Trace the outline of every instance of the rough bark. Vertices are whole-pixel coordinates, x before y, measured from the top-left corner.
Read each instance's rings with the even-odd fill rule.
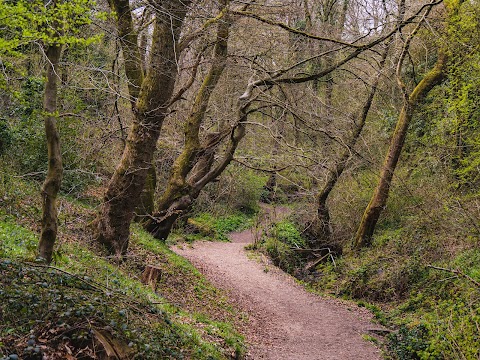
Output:
[[[129,90],[134,117],[133,125],[127,138],[126,145],[121,160],[110,181],[96,223],[96,239],[107,247],[110,252],[120,256],[127,251],[130,232],[129,228],[152,162],[153,155],[163,122],[167,113],[167,105],[173,91],[177,69],[176,64],[177,56],[175,48],[190,1],[177,1],[151,3],[158,9],[155,19],[151,52],[147,75],[143,77],[141,58],[133,25],[132,14],[128,0],[110,0],[110,6],[116,11],[118,33],[121,38],[126,72],[129,82]]]
[[[222,140],[225,136],[225,133],[221,132],[213,132],[206,135],[205,143],[201,150],[197,155],[197,159],[195,164],[190,172],[188,176],[187,183],[192,185],[201,180],[211,169],[213,165],[217,147]]]
[[[129,4],[129,0],[109,0],[110,7],[114,10],[117,16],[117,23],[116,23],[119,39],[123,53],[124,61],[124,67],[128,80],[128,87],[132,106],[135,106],[135,103],[138,97],[144,76],[142,68],[142,62],[141,52],[137,44],[137,34],[134,29],[132,16]]]
[[[332,227],[330,221],[330,213],[327,203],[329,196],[346,167],[348,161],[352,155],[352,150],[355,146],[363,129],[377,89],[380,78],[380,72],[379,72],[372,85],[366,100],[360,112],[352,134],[339,158],[334,165],[333,169],[328,173],[326,181],[322,189],[316,197],[317,205],[317,215],[315,222],[312,226],[315,240],[311,247],[317,247],[323,244],[330,242],[332,234]],[[379,71],[383,69],[388,53],[389,46],[387,45],[382,55]]]
[[[174,162],[166,188],[159,201],[155,215],[149,219],[144,227],[156,237],[163,240],[167,238],[176,219],[183,213],[188,210],[199,194],[204,185],[200,187],[195,186],[196,179],[201,178],[200,173],[208,173],[213,163],[213,155],[212,150],[215,144],[206,144],[203,148],[200,139],[200,127],[205,117],[210,98],[226,66],[228,51],[227,43],[229,35],[230,21],[227,12],[228,0],[221,1],[223,17],[218,24],[212,64],[197,94],[185,126],[185,144],[182,152]],[[191,181],[187,181],[189,175],[196,166],[196,172]]]
[[[62,158],[59,135],[56,125],[58,74],[58,65],[60,58],[62,49],[60,45],[49,45],[46,51],[47,61],[47,79],[44,94],[44,123],[47,143],[48,157],[48,165],[47,174],[41,190],[42,200],[42,221],[41,234],[38,249],[39,256],[50,264],[52,258],[54,244],[57,237],[58,227],[58,220],[56,202],[57,196],[61,185],[63,174]]]
[[[145,222],[148,217],[154,213],[155,209],[155,195],[157,179],[155,164],[156,163],[152,162],[147,174],[144,187],[140,196],[139,203],[135,210],[135,221],[141,223]]]
[[[362,247],[370,245],[376,225],[382,211],[386,205],[393,176],[397,164],[406,138],[408,127],[417,104],[427,95],[429,91],[443,79],[446,62],[446,57],[444,53],[440,52],[436,64],[424,77],[409,95],[405,97],[404,104],[400,113],[380,175],[380,180],[368,205],[364,212],[362,219],[354,239],[354,246],[357,250]]]
[[[246,123],[249,114],[248,109],[251,101],[244,101],[241,98],[238,111],[239,115],[237,123],[231,129],[229,143],[220,161],[213,166],[213,158],[216,148],[212,147],[209,153],[205,153],[204,163],[210,163],[205,167],[200,167],[201,171],[193,174],[188,180],[188,186],[190,190],[188,193],[172,202],[167,209],[156,213],[151,222],[147,224],[146,228],[156,239],[164,240],[168,237],[175,222],[179,216],[190,210],[190,207],[197,198],[203,188],[219,176],[232,161],[236,150],[240,142],[245,135]]]

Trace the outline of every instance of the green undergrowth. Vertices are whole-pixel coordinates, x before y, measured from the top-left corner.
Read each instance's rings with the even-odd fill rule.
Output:
[[[386,359],[397,360],[421,359],[426,360],[478,360],[480,356],[480,258],[478,193],[454,192],[448,185],[453,181],[444,174],[439,174],[434,180],[416,169],[400,169],[399,174],[409,179],[408,189],[403,182],[393,187],[389,202],[378,223],[371,246],[358,251],[352,249],[352,238],[364,209],[371,195],[371,187],[366,176],[356,175],[357,179],[345,178],[341,190],[334,194],[329,204],[333,228],[333,238],[343,246],[343,255],[327,258],[309,269],[313,261],[306,263],[295,248],[305,246],[298,239],[293,225],[297,225],[297,231],[309,225],[306,221],[302,224],[302,216],[307,218],[308,212],[299,211],[294,215],[295,224],[275,225],[265,231],[260,241],[253,246],[268,254],[275,264],[299,278],[314,292],[354,300],[371,311],[379,324],[386,326],[389,332],[380,342]]]
[[[234,214],[221,216],[217,216],[204,212],[187,220],[187,224],[183,230],[183,236],[186,241],[193,241],[201,239],[217,240],[224,241],[229,241],[228,234],[232,232],[244,230],[250,228],[253,224],[255,213],[251,213],[235,212]]]
[[[274,223],[269,227],[263,229],[263,232],[259,239],[252,247],[266,254],[271,258],[275,265],[279,267],[286,272],[293,273],[296,269],[301,267],[304,261],[301,255],[303,255],[296,250],[306,248],[306,244],[295,224],[288,219],[284,219]]]
[[[59,358],[105,358],[114,354],[134,359],[218,359],[241,358],[245,352],[244,339],[235,329],[233,324],[241,321],[242,315],[236,312],[222,293],[207,282],[199,272],[188,262],[175,254],[137,227],[133,228],[131,249],[126,261],[119,264],[98,255],[98,249],[93,249],[84,244],[64,241],[56,252],[53,267],[35,262],[36,234],[15,222],[12,216],[1,215],[0,220],[0,277],[1,281],[0,302],[0,356],[16,355],[24,359]],[[140,280],[147,264],[160,268],[160,277],[154,283],[145,285]]]
[[[379,322],[393,329],[392,333],[385,338],[385,358],[398,360],[421,359],[436,359],[440,360],[459,359],[477,360],[480,356],[480,252],[477,245],[468,240],[456,241],[419,227],[406,228],[385,229],[377,233],[372,247],[362,250],[360,254],[347,250],[342,257],[336,260],[336,264],[328,263],[319,264],[316,268],[316,277],[312,286],[317,291],[351,299],[356,299],[373,311]]]

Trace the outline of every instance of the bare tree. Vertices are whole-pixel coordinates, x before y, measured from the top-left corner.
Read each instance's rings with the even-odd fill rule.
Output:
[[[387,45],[381,58],[379,72],[375,79],[360,111],[351,117],[357,121],[354,121],[354,128],[349,139],[343,144],[344,150],[336,161],[332,168],[329,169],[327,178],[320,192],[316,195],[317,209],[317,217],[310,231],[314,232],[317,239],[316,247],[323,244],[328,244],[331,239],[332,232],[330,220],[330,214],[327,203],[329,196],[343,172],[346,168],[348,161],[355,152],[354,148],[359,138],[364,127],[378,87],[381,73],[386,61],[388,53],[389,45]]]
[[[200,88],[197,92],[191,109],[185,124],[185,143],[182,151],[173,164],[170,176],[165,190],[159,199],[156,213],[146,222],[146,227],[156,238],[163,239],[167,238],[175,221],[183,212],[187,211],[202,189],[208,182],[202,180],[212,167],[215,149],[227,133],[212,133],[208,135],[205,143],[201,145],[200,134],[200,127],[205,117],[211,95],[218,83],[227,63],[229,31],[231,21],[228,12],[229,0],[222,0],[220,4],[221,8],[218,25],[211,67],[206,75]]]
[[[382,211],[386,205],[393,176],[407,135],[408,128],[413,116],[415,110],[417,106],[433,87],[440,83],[443,79],[447,63],[447,59],[444,51],[439,48],[437,61],[434,67],[424,75],[421,81],[417,84],[413,90],[409,93],[406,85],[401,78],[401,69],[405,58],[407,54],[410,43],[420,27],[421,21],[407,39],[398,63],[397,70],[397,80],[402,91],[403,97],[403,106],[399,115],[398,119],[380,174],[380,180],[364,213],[354,239],[354,247],[358,249],[362,247],[370,245],[376,225]],[[428,8],[424,15],[425,18],[428,14]]]

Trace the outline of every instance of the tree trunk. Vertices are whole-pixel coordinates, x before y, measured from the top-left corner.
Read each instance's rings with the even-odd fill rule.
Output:
[[[419,101],[425,97],[431,89],[443,80],[444,71],[446,64],[446,57],[443,52],[440,52],[435,66],[429,71],[415,88],[409,96],[405,96],[404,104],[399,116],[396,126],[380,175],[380,180],[368,205],[364,213],[360,224],[354,239],[354,246],[357,250],[362,247],[370,245],[376,225],[382,211],[386,205],[393,176],[397,164],[406,138],[408,127],[413,115],[415,108]]]
[[[167,238],[176,219],[183,213],[189,210],[192,203],[198,196],[201,189],[194,187],[186,179],[198,161],[203,158],[200,155],[202,148],[199,135],[201,125],[204,120],[210,98],[226,66],[228,51],[227,43],[229,35],[230,21],[226,13],[228,4],[228,0],[221,0],[223,18],[218,25],[212,65],[197,94],[185,126],[185,144],[182,152],[175,161],[165,190],[158,203],[157,212],[145,225],[146,229],[159,239],[163,240]],[[205,172],[209,172],[213,159],[212,155],[212,161],[207,161]],[[207,143],[206,149],[212,146]]]
[[[58,227],[58,223],[56,201],[60,188],[63,175],[62,159],[59,135],[56,127],[58,68],[62,47],[59,45],[49,45],[46,51],[47,61],[47,78],[44,95],[44,108],[45,116],[44,121],[48,153],[48,165],[47,174],[41,190],[42,198],[42,221],[41,234],[38,248],[39,256],[50,264],[52,257],[54,244],[57,236]]]
[[[157,212],[151,221],[147,223],[146,228],[155,238],[162,240],[166,240],[175,222],[179,216],[190,210],[190,207],[197,198],[203,188],[209,183],[218,177],[232,161],[236,150],[240,142],[245,135],[246,123],[248,116],[248,107],[251,102],[240,99],[239,110],[239,117],[237,122],[232,128],[230,132],[230,140],[222,158],[214,167],[213,164],[217,141],[215,142],[215,146],[207,147],[211,150],[204,153],[196,164],[187,182],[189,190],[185,195],[175,200],[167,207],[161,211]],[[195,169],[200,170],[194,174]]]
[[[193,202],[196,198],[190,194],[185,195],[169,203],[168,208],[166,204],[166,209],[161,210],[155,213],[151,220],[152,221],[147,222],[145,226],[146,230],[150,232],[152,236],[158,239],[163,241],[167,239],[178,217],[184,213],[188,212]]]
[[[129,80],[129,89],[134,116],[134,123],[128,136],[122,158],[108,186],[96,223],[96,239],[107,247],[110,252],[120,256],[127,253],[131,222],[150,168],[160,131],[167,112],[168,103],[173,91],[177,70],[176,64],[177,56],[175,48],[190,1],[174,1],[155,5],[159,7],[154,24],[153,39],[148,71],[144,79],[142,68],[141,59],[128,0],[111,0],[110,4],[117,14],[117,26],[122,42],[126,73]]]
[[[181,197],[169,202],[165,202],[152,219],[146,223],[146,229],[156,238],[162,240],[167,239],[178,217],[188,212],[203,188],[208,182],[201,185],[196,185],[211,171],[216,153],[217,146],[222,137],[222,133],[212,133],[207,135],[207,141],[187,180],[188,193]]]
[[[144,187],[140,196],[139,203],[135,210],[135,222],[143,223],[148,220],[146,219],[154,213],[155,209],[155,195],[157,178],[156,171],[155,163],[153,160],[148,171]]]
[[[198,159],[189,174],[185,184],[187,191],[183,196],[178,197],[173,200],[163,198],[164,202],[159,204],[159,207],[155,215],[148,220],[145,224],[145,228],[156,238],[162,240],[166,240],[179,216],[188,212],[203,188],[208,182],[200,186],[196,185],[199,182],[211,171],[213,165],[217,147],[223,135],[222,133],[211,133],[207,135],[207,140],[202,150],[197,155]]]
[[[317,196],[317,213],[316,224],[313,224],[313,231],[317,239],[315,244],[312,244],[312,247],[318,247],[322,244],[329,243],[332,235],[332,227],[330,221],[330,215],[327,203],[330,194],[346,167],[348,161],[364,127],[369,112],[379,83],[381,73],[379,72],[372,85],[371,89],[359,115],[359,120],[355,127],[351,137],[347,143],[343,152],[335,164],[333,169],[328,173],[327,180],[322,190]],[[383,69],[389,50],[389,45],[387,45],[382,55],[380,63],[379,71]]]

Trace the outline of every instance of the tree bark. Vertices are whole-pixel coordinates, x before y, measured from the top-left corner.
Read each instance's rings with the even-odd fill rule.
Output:
[[[190,173],[186,182],[188,193],[169,202],[165,202],[164,208],[157,211],[151,219],[145,223],[145,228],[156,238],[162,240],[166,240],[179,216],[189,211],[195,201],[206,184],[219,175],[217,175],[206,182],[202,182],[212,169],[216,152],[217,146],[223,137],[223,133],[212,133],[207,135],[207,141],[200,153],[197,160]]]
[[[380,175],[380,180],[368,205],[364,212],[362,219],[354,239],[354,247],[357,249],[370,245],[376,225],[382,211],[386,205],[393,176],[397,164],[406,138],[408,127],[417,104],[424,98],[433,87],[442,81],[446,64],[446,57],[444,53],[440,51],[436,64],[424,77],[414,89],[409,96],[405,96],[403,108],[400,113]]]
[[[139,202],[135,210],[135,221],[140,223],[144,223],[148,217],[154,213],[155,209],[155,195],[157,179],[156,169],[154,160],[151,165],[148,171],[144,187],[140,196]]]
[[[177,218],[181,215],[190,210],[190,207],[197,198],[203,188],[209,183],[218,177],[232,161],[236,150],[240,142],[245,135],[246,127],[246,122],[249,114],[248,109],[251,102],[240,98],[238,108],[239,117],[237,122],[231,129],[229,143],[220,161],[213,167],[213,158],[216,148],[211,146],[210,152],[206,152],[202,158],[205,160],[200,160],[197,165],[203,163],[209,166],[198,166],[199,172],[191,174],[188,180],[188,186],[190,190],[186,195],[176,199],[169,207],[161,212],[157,212],[151,221],[147,224],[146,229],[156,238],[162,240],[166,240]]]
[[[330,194],[346,167],[348,161],[364,127],[369,112],[379,83],[381,73],[379,72],[374,81],[372,85],[366,100],[358,116],[359,120],[356,125],[350,139],[347,143],[343,152],[340,157],[336,162],[333,169],[328,172],[327,180],[322,189],[316,198],[317,204],[317,217],[312,227],[316,240],[312,247],[318,247],[326,243],[330,242],[332,234],[332,227],[330,221],[330,215],[327,203]],[[379,71],[383,69],[385,63],[388,55],[389,45],[387,45],[382,55],[380,63]]]
[[[168,103],[173,91],[177,70],[176,63],[177,59],[176,46],[180,32],[190,1],[154,2],[157,10],[154,24],[153,39],[148,71],[144,79],[136,32],[133,28],[133,19],[128,0],[110,0],[110,4],[117,14],[117,28],[122,41],[122,46],[125,63],[125,69],[129,82],[129,90],[134,117],[133,126],[128,136],[122,157],[108,186],[96,223],[96,239],[107,247],[110,253],[120,256],[125,254],[128,248],[130,225],[150,168],[160,131],[167,112]]]
[[[185,126],[185,144],[182,152],[175,161],[165,190],[158,202],[156,214],[145,224],[146,229],[159,239],[163,240],[167,238],[176,219],[183,213],[189,210],[191,205],[195,201],[205,184],[201,187],[194,187],[195,179],[200,177],[198,171],[207,173],[213,163],[213,154],[211,149],[216,146],[218,142],[212,144],[208,143],[202,148],[199,134],[201,125],[204,120],[210,98],[226,66],[228,51],[228,44],[229,30],[231,23],[227,13],[228,0],[221,0],[223,18],[218,24],[212,65],[197,93],[196,97]],[[192,181],[187,181],[188,176],[195,167],[198,173],[193,175]],[[195,166],[201,162],[200,166]]]
[[[42,221],[41,234],[38,249],[39,256],[50,264],[52,258],[54,244],[57,237],[58,227],[58,219],[56,203],[57,196],[60,189],[63,175],[63,171],[61,149],[59,135],[56,125],[58,74],[58,65],[61,55],[62,46],[58,45],[49,45],[46,51],[47,61],[47,78],[44,95],[44,121],[47,144],[48,156],[48,163],[47,174],[41,190],[42,200]]]

